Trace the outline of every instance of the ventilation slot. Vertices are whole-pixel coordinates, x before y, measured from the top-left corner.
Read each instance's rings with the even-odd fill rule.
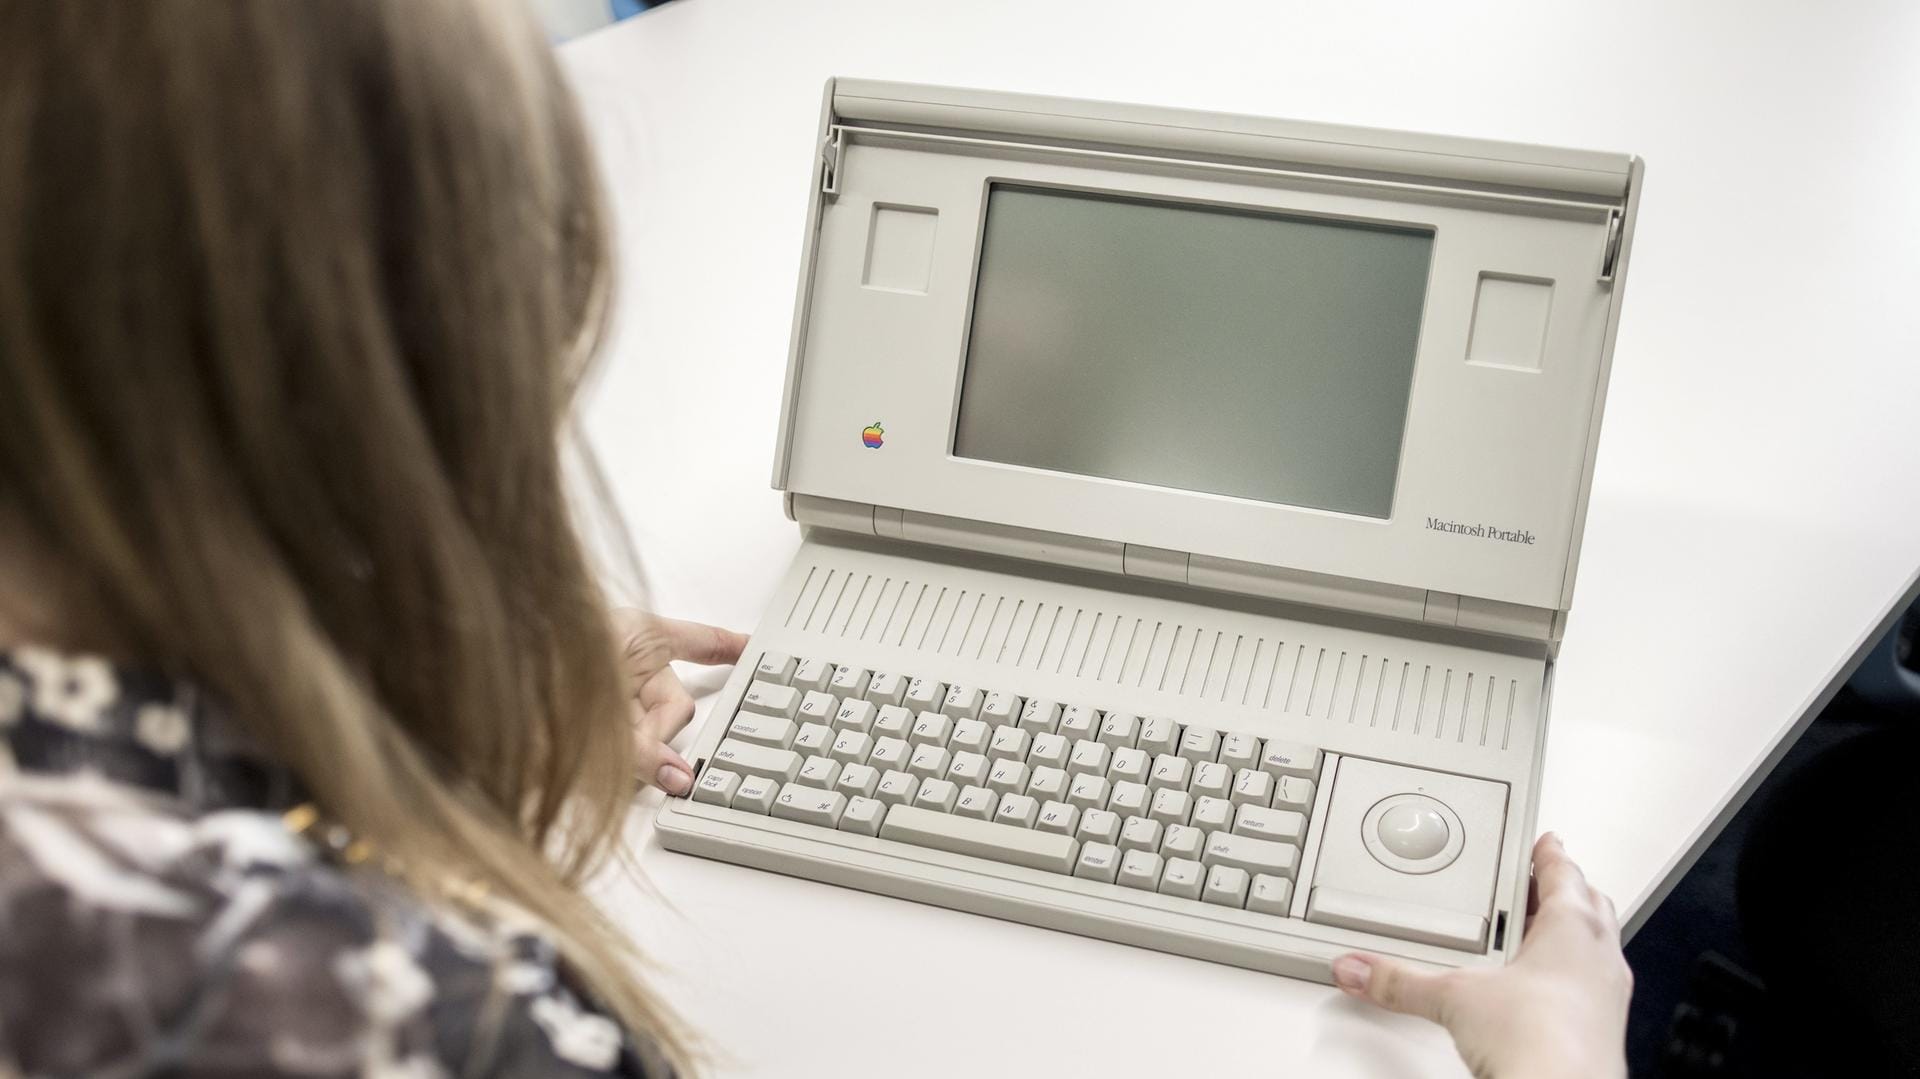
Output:
[[[1177,623],[909,579],[814,566],[809,571],[785,619],[785,627],[829,638],[890,646],[1230,704],[1464,744],[1507,748],[1521,691],[1515,679],[1208,626]]]

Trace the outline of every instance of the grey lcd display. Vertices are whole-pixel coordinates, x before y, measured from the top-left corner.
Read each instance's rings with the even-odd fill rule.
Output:
[[[1248,499],[1384,518],[1390,515],[1433,240],[1429,231],[996,184],[990,193],[953,451],[958,456]]]

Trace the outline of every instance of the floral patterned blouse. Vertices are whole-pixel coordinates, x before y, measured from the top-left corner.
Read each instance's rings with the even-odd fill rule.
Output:
[[[299,800],[291,774],[260,757],[191,687],[115,667],[99,659],[23,648],[0,652],[0,1076],[355,1076],[416,1079],[445,1076],[637,1076],[664,1071],[611,1021],[567,988],[550,942],[503,904],[482,914],[432,904],[375,868],[346,865],[284,825],[280,814]]]

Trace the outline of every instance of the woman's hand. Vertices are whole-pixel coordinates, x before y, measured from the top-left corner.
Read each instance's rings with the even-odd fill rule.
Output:
[[[1482,1079],[1567,1076],[1625,1077],[1624,1034],[1633,978],[1621,951],[1619,926],[1611,900],[1589,885],[1556,836],[1549,832],[1536,843],[1528,929],[1515,960],[1506,967],[1432,972],[1380,957],[1347,954],[1333,962],[1333,974],[1340,989],[1391,1010],[1421,1016],[1447,1027],[1464,1062]]]
[[[694,701],[669,663],[676,660],[708,665],[735,664],[749,638],[744,635],[708,625],[663,618],[636,609],[624,608],[613,611],[615,628],[621,643],[621,654],[634,699],[634,728],[641,781],[654,783],[671,795],[685,795],[692,789],[693,767],[667,744],[694,716]]]

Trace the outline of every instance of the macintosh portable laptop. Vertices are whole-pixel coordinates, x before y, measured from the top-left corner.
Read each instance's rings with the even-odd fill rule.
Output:
[[[730,862],[1232,964],[1326,981],[1332,957],[1357,947],[1450,967],[1504,962],[1520,940],[1556,646],[1569,609],[1642,166],[1625,155],[1022,95],[841,79],[827,86],[773,476],[806,538],[693,749],[697,785],[658,818],[666,846]]]

